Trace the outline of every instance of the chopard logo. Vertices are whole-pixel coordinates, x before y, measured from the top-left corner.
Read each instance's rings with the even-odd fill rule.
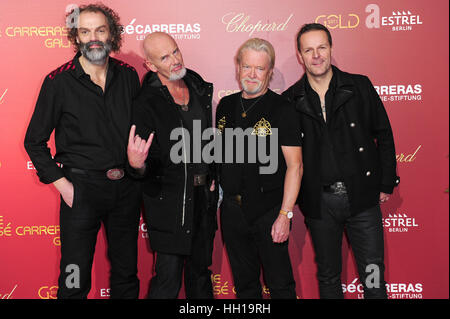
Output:
[[[7,88],[2,94],[0,97],[0,105],[4,103],[5,97],[8,90]]]
[[[250,22],[251,16],[241,13],[230,12],[226,14],[222,17],[222,23],[226,25],[226,31],[231,33],[238,32],[247,32],[250,38],[254,33],[263,32],[278,32],[287,30],[289,22],[293,18],[294,14],[290,14],[290,15],[286,20],[279,22],[262,22],[262,20],[259,20],[254,24]]]

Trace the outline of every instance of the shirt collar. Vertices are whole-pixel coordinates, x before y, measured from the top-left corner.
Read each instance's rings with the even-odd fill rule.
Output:
[[[335,70],[333,70],[333,74],[329,84],[328,90],[330,90],[330,89],[334,92],[336,88],[337,84],[337,76]],[[313,90],[305,73],[305,89],[307,94],[310,94]]]
[[[73,71],[76,77],[79,78],[86,76],[89,76],[84,70],[79,61],[79,59],[82,55],[80,51],[78,51],[73,59],[73,60],[72,64],[76,67]],[[115,67],[117,66],[117,64],[113,62],[114,58],[109,57],[108,65],[107,78],[107,79],[113,76]]]

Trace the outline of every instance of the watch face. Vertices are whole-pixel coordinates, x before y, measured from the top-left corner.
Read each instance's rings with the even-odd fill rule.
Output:
[[[293,216],[293,212],[288,212],[287,216],[290,220]]]

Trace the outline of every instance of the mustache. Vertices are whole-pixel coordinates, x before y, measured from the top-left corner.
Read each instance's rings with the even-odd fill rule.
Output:
[[[179,63],[179,64],[173,66],[171,70],[171,72],[175,69],[181,67],[183,67],[183,64]]]
[[[252,79],[248,77],[246,77],[241,79],[241,83],[245,83],[245,81],[255,82],[259,85],[263,82],[257,79]]]
[[[93,40],[95,41],[90,41],[86,43],[82,43],[82,45],[85,49],[92,50],[91,46],[97,45],[101,47],[95,49],[104,49],[106,44],[106,43],[103,42],[98,40]]]

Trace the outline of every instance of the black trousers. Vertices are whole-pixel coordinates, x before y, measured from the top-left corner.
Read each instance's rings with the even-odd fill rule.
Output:
[[[261,266],[263,269],[264,279],[269,290],[272,299],[296,299],[295,284],[288,249],[288,241],[280,244],[272,242],[271,230],[272,226],[279,214],[280,204],[267,212],[253,224],[248,224],[240,205],[232,199],[225,197],[222,203],[221,210],[221,223],[223,238],[230,263],[237,295],[239,299],[262,299],[262,289],[260,280],[261,270]]]
[[[71,173],[65,169],[66,177],[74,184],[74,201],[71,209],[61,197],[60,212],[60,226],[61,248],[60,274],[58,281],[59,287],[57,297],[62,299],[77,298],[86,298],[91,288],[91,272],[97,237],[102,222],[105,228],[108,248],[107,252],[111,267],[110,276],[110,298],[137,299],[139,295],[139,282],[137,276],[137,243],[140,213],[141,196],[140,185],[136,182],[126,177],[120,180],[114,181],[103,178]]]
[[[384,242],[381,210],[379,204],[357,215],[351,216],[347,194],[335,194],[323,192],[322,199],[321,219],[305,218],[306,226],[310,232],[316,256],[316,261],[318,269],[317,276],[319,283],[320,298],[327,299],[344,299],[341,281],[342,263],[342,240],[345,229],[356,260],[360,282],[364,288],[364,298],[369,299],[383,299],[387,298],[386,288],[384,278]],[[379,276],[375,277],[375,268]],[[365,283],[368,278],[369,286]]]
[[[194,189],[194,208],[192,249],[190,255],[179,255],[156,252],[156,259],[154,267],[154,275],[151,280],[148,296],[149,299],[176,299],[181,288],[184,269],[184,274],[185,294],[187,299],[213,299],[213,290],[211,278],[212,273],[209,269],[212,263],[212,256],[216,227],[212,220],[215,220],[215,216],[209,216],[212,212],[207,210],[207,199],[206,192],[209,192],[206,186],[196,186]]]

